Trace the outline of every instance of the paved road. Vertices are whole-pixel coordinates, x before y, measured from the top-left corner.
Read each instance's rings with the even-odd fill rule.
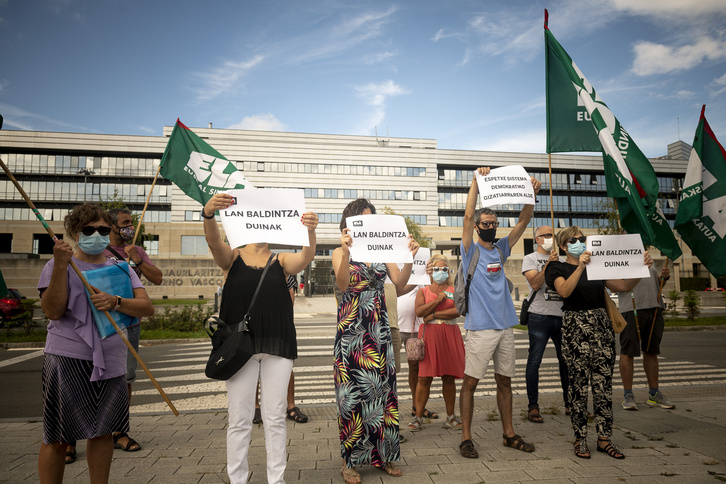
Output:
[[[226,409],[225,383],[206,379],[203,371],[210,347],[208,340],[190,343],[141,346],[140,355],[179,411]],[[726,359],[723,348],[726,343],[726,331],[670,331],[666,333],[662,349],[664,356],[661,361],[661,388],[667,392],[671,388],[698,385],[726,384]],[[334,388],[331,374],[334,321],[332,317],[302,317],[297,319],[299,343],[299,357],[295,364],[297,402],[304,406],[327,406],[334,403]],[[40,374],[42,362],[42,349],[0,351],[0,388],[13,388],[0,401],[0,418],[38,418],[42,416]],[[131,411],[133,415],[164,412],[168,407],[141,369],[135,385]],[[556,407],[561,404],[559,380],[554,350],[551,345],[546,352],[541,371],[540,387],[542,406]],[[526,332],[517,332],[516,337],[518,375],[513,380],[514,395],[526,393],[523,371],[527,355],[528,342]],[[404,363],[399,379],[399,396],[405,408],[412,399],[407,383],[408,371]],[[486,379],[478,386],[477,395],[484,396],[493,395],[495,391],[494,379]],[[431,399],[441,398],[441,381],[437,378],[432,385]],[[645,390],[646,382],[642,371],[636,371],[635,387]],[[433,402],[433,408],[438,411],[444,410],[441,402]],[[619,393],[619,380],[616,375],[616,394]]]

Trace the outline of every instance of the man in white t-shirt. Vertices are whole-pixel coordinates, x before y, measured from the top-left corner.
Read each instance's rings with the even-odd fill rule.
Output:
[[[547,265],[552,261],[565,261],[557,255],[557,249],[554,245],[554,230],[548,226],[541,226],[535,230],[534,237],[537,249],[523,258],[522,272],[527,280],[530,301],[528,322],[529,350],[525,375],[528,399],[528,420],[535,423],[542,423],[543,419],[539,411],[538,397],[539,369],[547,343],[551,339],[554,345],[559,365],[559,370],[566,412],[569,416],[570,408],[567,392],[568,380],[566,364],[562,356],[562,299],[555,289],[546,285],[544,276]]]

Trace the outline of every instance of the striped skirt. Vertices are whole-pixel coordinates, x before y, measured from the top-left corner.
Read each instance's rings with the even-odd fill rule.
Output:
[[[90,382],[93,366],[92,361],[83,360],[49,354],[45,354],[42,378],[44,405],[44,425],[43,442],[47,444],[60,442],[65,443],[108,435],[114,432],[125,432],[129,430],[129,403],[126,379],[124,375],[112,379]]]

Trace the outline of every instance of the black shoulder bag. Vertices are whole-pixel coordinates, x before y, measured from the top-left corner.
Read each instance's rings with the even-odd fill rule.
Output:
[[[520,315],[520,324],[526,326],[528,323],[529,307],[531,303],[534,299],[538,291],[539,290],[535,290],[529,298],[524,299],[521,306]]]
[[[227,380],[243,367],[254,353],[254,346],[253,335],[248,324],[251,319],[251,312],[265,276],[275,254],[269,258],[263,271],[246,313],[240,322],[232,325],[228,325],[216,316],[209,318],[218,325],[214,332],[210,332],[209,325],[205,325],[205,329],[212,340],[212,350],[205,369],[205,375],[210,378],[220,380]]]

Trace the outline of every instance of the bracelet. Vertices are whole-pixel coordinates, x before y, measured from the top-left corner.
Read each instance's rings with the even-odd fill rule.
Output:
[[[214,212],[211,216],[207,216],[204,211],[204,207],[202,207],[201,212],[201,216],[205,219],[212,219],[215,217]]]
[[[144,261],[142,258],[138,263],[134,263],[136,267],[138,267],[144,263]]]
[[[120,296],[116,296],[117,299],[115,300],[117,301],[116,305],[113,309],[113,311],[117,311],[120,309],[121,301],[122,298]]]

